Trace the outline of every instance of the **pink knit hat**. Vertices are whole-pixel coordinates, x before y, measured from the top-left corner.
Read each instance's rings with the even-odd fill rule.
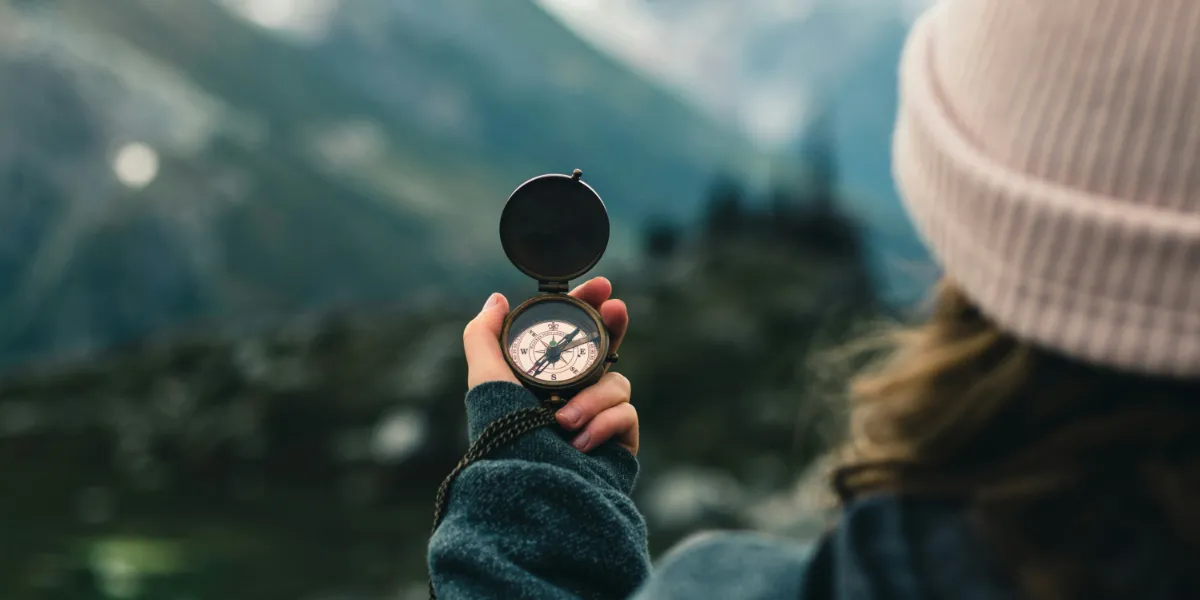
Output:
[[[945,272],[983,312],[1015,336],[1087,362],[1147,374],[1200,378],[1200,0],[944,0],[919,19],[912,31],[901,63],[901,103],[894,139],[894,175],[908,211]]]

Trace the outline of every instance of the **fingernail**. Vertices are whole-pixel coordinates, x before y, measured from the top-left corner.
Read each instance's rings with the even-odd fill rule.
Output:
[[[498,304],[500,295],[497,293],[493,293],[488,299],[483,307],[483,311],[491,308]]]
[[[573,407],[567,407],[560,410],[558,414],[562,417],[566,425],[573,427],[577,426],[581,416],[580,411]]]
[[[574,447],[581,451],[585,451],[590,440],[590,436],[588,432],[584,432],[576,438],[573,442]]]

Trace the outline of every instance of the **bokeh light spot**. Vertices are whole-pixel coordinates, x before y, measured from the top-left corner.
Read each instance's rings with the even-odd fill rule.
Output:
[[[141,189],[153,182],[159,172],[159,157],[157,152],[149,146],[143,143],[130,143],[121,147],[116,154],[112,166],[114,172],[120,182],[129,188]]]

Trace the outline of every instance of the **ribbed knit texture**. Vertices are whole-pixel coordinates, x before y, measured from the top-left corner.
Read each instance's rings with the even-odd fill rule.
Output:
[[[1145,374],[1200,377],[1200,2],[1193,0],[945,0],[928,11],[914,26],[901,63],[901,103],[894,140],[894,174],[904,202],[943,269],[987,315],[1016,336],[1088,362]]]

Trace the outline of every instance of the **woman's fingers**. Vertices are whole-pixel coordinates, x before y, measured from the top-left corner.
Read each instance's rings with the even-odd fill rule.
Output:
[[[610,439],[614,439],[635,454],[638,447],[638,423],[636,410],[629,404],[631,392],[630,382],[620,373],[611,372],[606,374],[595,384],[576,395],[556,415],[561,426],[566,429],[580,431],[571,444],[585,453]]]
[[[612,283],[604,277],[596,277],[578,286],[570,292],[570,295],[591,305],[600,312],[604,322],[612,335],[613,343],[612,348],[614,352],[628,326],[628,313],[624,302],[616,299],[610,299],[612,292]]]
[[[559,423],[564,429],[573,430],[581,428],[603,411],[622,403],[629,403],[631,391],[630,382],[621,373],[609,372],[602,376],[598,381],[575,396],[562,408],[556,414]]]
[[[612,294],[612,286],[610,281],[603,277],[596,277],[578,286],[570,292],[570,295],[591,305],[598,310]]]
[[[629,320],[627,308],[623,301],[615,299],[610,299],[612,292],[612,283],[604,277],[596,277],[578,286],[570,292],[570,295],[591,305],[599,311],[605,324],[611,335],[611,340],[610,352],[616,352],[627,329]]]
[[[631,391],[629,380],[619,373],[608,372],[598,382],[577,395],[556,414],[558,422],[565,429],[580,432],[572,443],[576,448],[586,452],[610,439],[614,439],[635,454],[638,447],[638,424],[636,410],[629,404]],[[612,285],[606,278],[597,277],[575,288],[571,295],[590,304],[599,311],[603,321],[611,336],[610,353],[616,352],[628,328],[629,320],[627,307],[621,300],[611,299]]]
[[[570,292],[570,295],[591,305],[599,311],[606,326],[610,331],[612,342],[610,351],[615,352],[620,343],[628,326],[628,312],[626,306],[622,301],[610,298],[612,291],[612,283],[605,277],[596,277],[578,286]]]
[[[579,451],[587,452],[606,441],[612,439],[635,455],[638,449],[638,419],[635,407],[628,403],[622,403],[602,412],[589,422],[582,432],[576,436],[572,443]]]
[[[604,302],[599,309],[603,320],[610,333],[610,353],[616,353],[628,327],[629,317],[627,308],[623,301],[616,299],[612,299]]]

